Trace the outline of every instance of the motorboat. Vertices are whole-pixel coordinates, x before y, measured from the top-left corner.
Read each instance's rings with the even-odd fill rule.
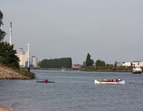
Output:
[[[141,74],[142,72],[142,67],[141,69],[138,65],[138,67],[135,67],[132,69],[132,73],[135,74]]]

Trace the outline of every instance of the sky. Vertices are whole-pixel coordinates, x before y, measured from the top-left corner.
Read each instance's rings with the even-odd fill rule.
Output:
[[[88,52],[91,56],[91,58],[95,61],[99,59],[104,61],[108,64],[114,64],[115,61],[120,62],[130,62],[134,61],[143,60],[143,49],[142,51],[143,43],[143,0],[0,0],[0,9],[3,14],[3,21],[4,25],[0,28],[7,33],[4,40],[5,41],[9,42],[9,32],[10,22],[12,22],[12,42],[16,50],[22,48],[27,52],[27,44],[29,40],[30,46],[30,56],[36,56],[40,62],[42,59],[50,59],[66,57],[71,57],[73,64],[82,64],[86,59]]]

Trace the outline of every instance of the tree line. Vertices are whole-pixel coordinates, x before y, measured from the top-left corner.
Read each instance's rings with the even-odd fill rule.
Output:
[[[102,60],[98,59],[98,61],[97,59],[95,63],[91,58],[90,54],[88,52],[86,59],[86,61],[82,68],[79,70],[86,71],[103,71],[110,72],[108,71],[112,72],[110,71],[115,72],[131,72],[133,66],[132,65],[127,67],[128,66],[117,66],[117,64],[116,60],[114,64],[107,64]]]
[[[69,58],[62,58],[56,59],[58,58],[54,59],[48,59],[50,60],[46,59],[45,59],[39,62],[39,66],[42,68],[71,68],[72,66],[72,60],[69,56]]]

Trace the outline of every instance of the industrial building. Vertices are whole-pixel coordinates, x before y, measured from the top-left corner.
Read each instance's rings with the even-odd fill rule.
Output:
[[[28,52],[25,52],[23,48],[19,48],[16,55],[18,56],[20,61],[19,62],[20,67],[25,68],[29,67],[28,66]],[[38,60],[36,56],[32,56],[30,59],[29,57],[30,61],[29,59],[30,63],[30,67],[37,68],[38,64]]]

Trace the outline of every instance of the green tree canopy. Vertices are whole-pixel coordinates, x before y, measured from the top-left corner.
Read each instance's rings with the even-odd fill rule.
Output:
[[[50,60],[46,59],[43,59],[43,60],[39,62],[39,66],[42,68],[71,68],[72,64],[72,59],[70,58],[60,58],[58,59],[48,59]]]
[[[114,66],[117,66],[117,61],[115,61]]]
[[[3,23],[2,21],[3,17],[3,14],[0,9],[0,27]]]
[[[5,32],[0,29],[0,42],[5,38],[3,37],[7,34]],[[0,28],[2,24],[3,26],[2,18],[3,20],[3,14],[0,9]]]
[[[10,67],[14,67],[19,68],[19,59],[16,55],[16,50],[13,49],[13,45],[8,44],[10,43],[5,42],[1,42],[0,45],[0,63],[1,63],[5,65]]]
[[[96,66],[105,66],[105,62],[101,60],[97,60],[96,62]]]
[[[94,62],[91,58],[90,54],[88,52],[86,59],[86,66],[92,66]]]

